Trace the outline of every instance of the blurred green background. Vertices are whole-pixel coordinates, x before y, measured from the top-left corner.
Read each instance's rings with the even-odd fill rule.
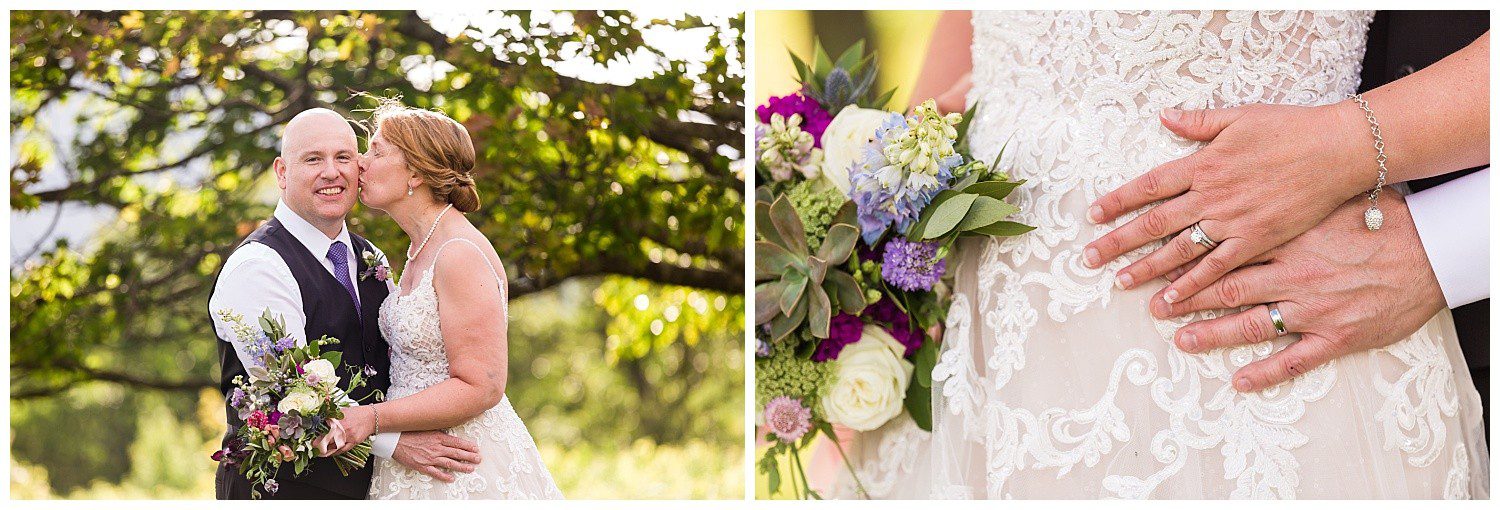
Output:
[[[213,452],[224,430],[215,343],[205,305],[213,277],[234,244],[270,214],[278,195],[270,169],[280,127],[295,113],[321,105],[363,120],[375,102],[356,94],[366,92],[445,112],[469,127],[480,155],[476,178],[484,207],[467,216],[492,239],[512,278],[509,396],[569,498],[740,498],[743,494],[743,114],[743,15],[605,11],[490,13],[229,11],[11,12],[11,493],[14,498],[212,498]],[[357,206],[349,225],[384,249],[399,270],[407,241],[393,222]]]
[[[875,88],[878,92],[899,86],[887,108],[908,104],[911,89],[920,71],[932,31],[942,11],[755,11],[755,49],[754,106],[764,104],[769,97],[790,94],[799,88],[789,51],[810,62],[815,39],[821,42],[828,53],[836,55],[860,39],[865,40],[867,49],[878,53],[879,74]],[[771,494],[767,491],[766,474],[756,473],[756,499],[793,499],[792,490],[784,482],[779,493]],[[831,469],[815,469],[829,484],[841,464],[831,460],[820,467],[836,466]],[[820,436],[809,450],[829,456],[833,450],[823,445],[828,441]],[[780,463],[784,481],[793,471],[788,458],[782,458]],[[757,459],[765,453],[766,445],[757,443]],[[804,456],[804,464],[811,462]],[[805,464],[804,469],[815,470]]]
[[[867,51],[878,52],[879,75],[874,89],[881,92],[899,86],[889,105],[905,105],[920,69],[934,25],[942,11],[764,11],[755,11],[755,88],[753,95],[755,104],[764,104],[769,97],[789,94],[797,90],[796,73],[787,51],[810,63],[815,38],[820,41],[829,53],[836,56],[858,40],[865,40]]]

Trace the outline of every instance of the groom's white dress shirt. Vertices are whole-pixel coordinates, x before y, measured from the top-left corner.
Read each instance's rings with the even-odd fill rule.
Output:
[[[1477,172],[1407,196],[1406,201],[1424,249],[1431,264],[1447,304],[1451,309],[1489,297],[1489,217],[1488,202],[1489,194],[1488,175],[1491,170],[1487,167]]]
[[[286,262],[271,247],[253,241],[233,252],[224,264],[209,303],[210,310],[215,311],[228,308],[252,321],[267,309],[283,318],[289,335],[294,337],[299,345],[305,345],[306,320],[299,286]],[[333,275],[334,264],[326,255],[334,241],[341,241],[345,247],[349,281],[356,282],[353,246],[347,227],[342,225],[338,235],[331,239],[293,211],[283,202],[278,202],[273,216]],[[217,315],[213,313],[213,324],[220,338],[236,340],[231,342],[240,361],[245,366],[253,365],[245,347]],[[399,432],[388,432],[372,436],[372,454],[390,459],[399,439]],[[371,243],[378,256],[383,257],[383,253]],[[395,292],[391,279],[386,284]],[[359,287],[354,285],[357,296]]]

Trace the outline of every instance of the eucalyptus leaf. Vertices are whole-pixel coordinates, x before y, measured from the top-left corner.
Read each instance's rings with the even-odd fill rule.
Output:
[[[965,232],[965,234],[986,236],[1003,237],[1014,236],[1024,234],[1035,229],[1037,227],[1030,226],[1015,222],[1009,221],[1001,221],[990,225],[978,228]]]
[[[1011,192],[1025,182],[1023,181],[984,181],[972,184],[961,189],[966,193],[973,193],[985,196],[999,200],[1006,198]]]
[[[962,232],[996,223],[1006,217],[1019,211],[1019,207],[987,196],[977,195],[974,202],[962,221],[956,226],[955,230]]]

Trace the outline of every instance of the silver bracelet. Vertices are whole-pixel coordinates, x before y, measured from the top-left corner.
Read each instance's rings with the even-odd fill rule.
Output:
[[[1371,206],[1364,214],[1365,226],[1371,231],[1376,231],[1380,229],[1383,223],[1383,212],[1378,208],[1377,200],[1387,178],[1386,155],[1384,151],[1385,145],[1378,122],[1367,101],[1359,94],[1352,94],[1348,96],[1363,110],[1370,125],[1377,154],[1376,161],[1379,169],[1376,187],[1367,193]]]

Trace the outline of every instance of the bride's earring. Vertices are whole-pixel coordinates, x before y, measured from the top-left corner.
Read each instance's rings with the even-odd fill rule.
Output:
[[[408,197],[413,196],[414,192],[414,188],[410,186],[409,185],[407,195]]]

